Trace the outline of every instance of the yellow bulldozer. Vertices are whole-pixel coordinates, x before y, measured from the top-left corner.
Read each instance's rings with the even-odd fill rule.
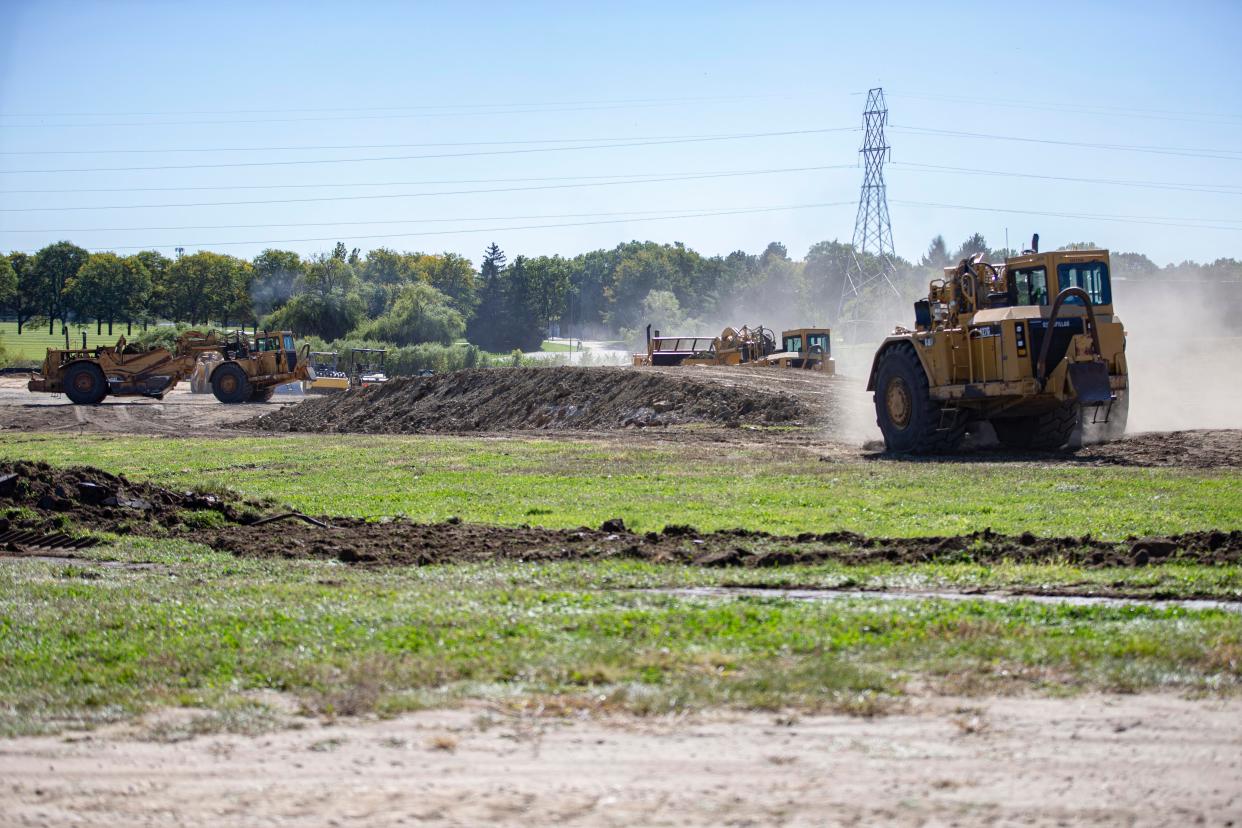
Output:
[[[835,373],[835,363],[831,357],[831,334],[828,328],[802,328],[783,331],[779,343],[772,331],[762,326],[726,327],[717,337],[697,336],[662,336],[648,325],[646,333],[647,352],[632,355],[635,366],[655,366],[694,365],[709,366],[732,365],[761,366],[817,370],[830,374]]]
[[[224,403],[263,402],[270,399],[277,385],[298,380],[314,379],[305,345],[299,355],[292,332],[261,332],[252,336],[240,331],[225,335],[188,331],[179,336],[172,351],[161,347],[146,349],[129,344],[122,335],[116,346],[74,349],[48,349],[40,372],[33,373],[27,388],[33,392],[65,393],[74,404],[97,404],[107,396],[145,396],[160,399],[180,382],[194,374],[198,366],[216,398]]]
[[[1081,441],[1084,428],[1107,440],[1124,434],[1128,410],[1128,379],[1123,322],[1114,314],[1108,250],[1096,249],[1040,253],[1036,234],[1028,250],[999,264],[987,263],[980,254],[945,269],[943,278],[931,281],[928,298],[915,302],[915,329],[900,327],[880,345],[873,360],[868,383],[887,450],[897,452],[939,452],[955,450],[967,429],[988,422],[1002,445],[1017,449],[1051,450]]]

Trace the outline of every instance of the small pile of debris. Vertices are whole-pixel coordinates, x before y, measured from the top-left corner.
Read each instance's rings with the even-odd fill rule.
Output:
[[[546,367],[538,368],[472,369],[427,377],[410,377],[305,402],[236,425],[240,428],[288,432],[319,432],[402,433],[528,430],[598,430],[698,423],[729,427],[745,424],[795,424],[814,420],[814,414],[803,401],[790,394],[730,386],[663,371],[597,367]]]
[[[179,525],[187,512],[214,512],[220,514],[226,523],[249,522],[257,518],[256,505],[237,498],[202,492],[168,490],[150,483],[137,483],[93,467],[57,468],[42,462],[0,461],[0,533],[19,530],[46,531],[59,530],[70,524],[86,529],[107,531],[134,530],[144,525],[170,527]]]

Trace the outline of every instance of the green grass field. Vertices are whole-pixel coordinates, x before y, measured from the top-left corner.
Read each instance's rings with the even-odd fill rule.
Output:
[[[519,709],[625,711],[641,714],[725,707],[881,714],[899,708],[907,694],[1169,690],[1210,695],[1234,693],[1242,684],[1242,614],[1218,609],[1040,605],[1031,601],[842,599],[799,602],[774,593],[745,598],[670,594],[667,587],[735,586],[974,590],[1035,588],[1170,597],[1242,598],[1239,567],[1178,565],[1092,570],[1063,565],[824,565],[760,569],[699,568],[614,561],[364,569],[323,561],[240,560],[186,541],[125,538],[93,550],[90,557],[143,564],[142,569],[9,561],[0,566],[0,734],[40,732],[120,720],[162,705],[206,707],[198,730],[262,730],[281,719],[255,691],[286,693],[308,715],[390,714],[477,699]],[[89,464],[174,486],[221,485],[318,513],[574,526],[620,516],[640,530],[676,523],[789,532],[849,529],[875,535],[951,533],[989,526],[1007,532],[1108,537],[1242,526],[1242,490],[1235,472],[991,464],[823,462],[810,451],[718,444],[348,436],[206,439],[12,434],[0,436],[0,457]]]
[[[708,530],[740,527],[786,533],[850,530],[879,537],[956,534],[989,527],[1000,532],[1121,539],[1131,535],[1161,535],[1207,528],[1242,529],[1242,490],[1237,472],[1113,467],[876,462],[823,462],[813,452],[710,443],[663,444],[562,440],[337,435],[219,439],[158,439],[118,435],[0,435],[0,457],[42,459],[59,464],[82,463],[182,487],[203,483],[226,486],[248,495],[272,497],[305,512],[369,517],[404,516],[427,522],[458,516],[464,520],[513,525],[526,523],[555,527],[595,526],[617,516],[639,531],[657,530],[672,522]]]
[[[10,359],[18,359],[36,362],[42,362],[48,347],[63,348],[65,344],[64,336],[59,333],[59,323],[55,334],[48,335],[46,322],[42,324],[28,324],[21,335],[17,335],[17,326],[15,322],[0,322],[0,341]],[[126,329],[124,324],[114,325],[113,334],[109,336],[105,324],[102,336],[96,336],[96,328],[93,323],[86,327],[70,326],[70,343],[74,348],[82,346],[82,331],[87,332],[87,347],[94,347],[100,345],[114,345],[119,337],[124,334]],[[135,331],[141,330],[135,326]]]

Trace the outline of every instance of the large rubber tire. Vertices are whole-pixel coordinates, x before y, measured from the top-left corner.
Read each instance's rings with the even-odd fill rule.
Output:
[[[960,443],[964,432],[964,422],[956,417],[946,425],[940,404],[930,399],[928,380],[921,364],[910,346],[900,344],[887,349],[880,357],[874,395],[877,418],[888,451],[903,453],[941,453],[954,451]]]
[[[108,388],[106,380],[101,370],[97,365],[90,363],[79,363],[69,367],[64,376],[64,390],[69,399],[76,404],[96,404],[102,401],[107,394]]]
[[[1079,406],[1072,402],[1066,402],[1040,414],[1021,417],[995,419],[991,421],[999,441],[1007,448],[1022,450],[1049,451],[1058,449],[1070,442],[1079,421]]]
[[[232,404],[243,403],[250,399],[253,392],[252,386],[242,369],[234,363],[225,363],[220,365],[213,371],[211,383],[213,393],[217,400],[223,403]]]
[[[262,388],[253,388],[250,398],[250,402],[255,403],[266,403],[271,400],[275,392],[275,385]]]

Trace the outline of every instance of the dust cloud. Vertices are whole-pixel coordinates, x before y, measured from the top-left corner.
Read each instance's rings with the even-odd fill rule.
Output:
[[[1158,280],[1114,282],[1114,309],[1126,327],[1130,388],[1129,432],[1214,428],[1242,428],[1242,333],[1237,324],[1237,316],[1242,310],[1242,283],[1175,282]]]

